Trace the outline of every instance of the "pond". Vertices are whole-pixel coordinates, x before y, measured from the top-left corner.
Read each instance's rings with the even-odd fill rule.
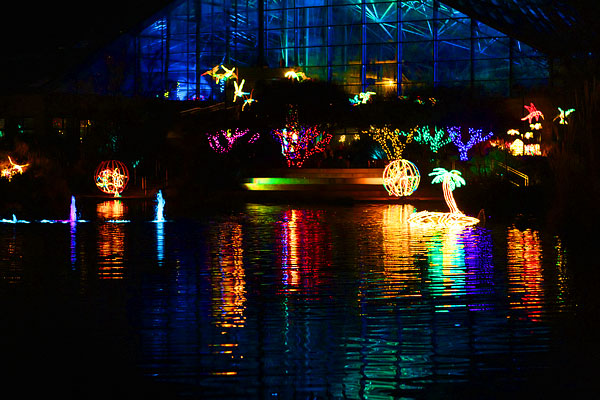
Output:
[[[565,333],[577,310],[571,291],[568,251],[558,236],[546,234],[534,224],[493,224],[488,221],[484,227],[431,230],[409,228],[406,219],[416,208],[411,204],[287,205],[249,203],[236,210],[208,212],[193,218],[169,218],[169,203],[165,205],[165,222],[155,222],[154,205],[125,200],[87,201],[78,209],[79,221],[0,223],[0,318],[4,365],[9,369],[2,380],[21,389],[21,393],[76,395],[80,398],[134,397],[226,399],[273,399],[516,398],[563,392],[574,394],[581,388],[577,356],[565,342]]]

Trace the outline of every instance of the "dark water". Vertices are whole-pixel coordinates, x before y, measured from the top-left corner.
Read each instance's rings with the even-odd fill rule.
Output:
[[[311,399],[334,398],[365,399],[419,398],[550,398],[558,392],[574,399],[584,392],[586,381],[581,378],[579,358],[565,333],[576,315],[570,280],[569,253],[558,236],[546,235],[534,226],[503,225],[440,231],[411,230],[404,221],[413,210],[412,205],[292,206],[249,204],[241,211],[216,213],[193,219],[170,219],[166,203],[166,223],[155,223],[152,205],[140,206],[117,200],[80,206],[80,216],[88,222],[45,224],[0,223],[0,323],[4,387],[16,387],[22,396],[58,394],[80,398],[159,398],[190,397],[208,399]]]

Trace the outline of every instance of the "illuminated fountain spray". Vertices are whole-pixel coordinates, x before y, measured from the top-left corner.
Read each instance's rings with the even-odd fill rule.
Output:
[[[75,197],[73,196],[71,197],[70,210],[70,222],[73,223],[77,221],[77,214],[76,210]]]
[[[160,190],[159,190],[156,196],[156,201],[157,203],[155,208],[156,214],[155,218],[153,222],[164,222],[163,210],[164,210],[165,201],[162,195],[162,191]]]

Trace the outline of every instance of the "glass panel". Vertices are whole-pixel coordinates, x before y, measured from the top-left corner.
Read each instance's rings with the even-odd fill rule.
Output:
[[[438,81],[470,80],[470,61],[447,61],[443,62],[439,62],[436,64],[437,70],[437,77]]]
[[[508,79],[508,75],[509,65],[508,59],[492,59],[488,60],[478,60],[474,61],[474,80],[485,80],[504,79]]]
[[[312,46],[327,45],[327,27],[317,27],[313,28],[299,28],[299,46]]]
[[[348,24],[361,23],[361,10],[360,6],[340,6],[332,9],[332,25],[343,24]]]
[[[354,66],[331,67],[333,80],[337,81],[343,84],[361,84],[361,68],[359,64]]]
[[[548,66],[546,58],[514,58],[513,61],[513,76],[515,79],[528,78],[548,78]]]
[[[502,58],[509,57],[509,38],[503,37],[505,38],[493,38],[475,39],[473,44],[474,46],[474,58]]]
[[[475,25],[475,31],[474,36],[477,37],[490,37],[507,36],[501,32],[486,25],[478,21],[474,21]]]
[[[412,22],[404,22],[402,25],[402,41],[408,41],[431,40],[433,37],[431,21],[416,21]]]
[[[334,26],[329,29],[330,35],[330,42],[332,45],[341,44],[361,44],[361,25],[346,25],[344,26]]]
[[[429,19],[433,19],[433,0],[424,0],[422,1],[405,1],[401,3],[401,17],[403,21],[409,21]]]
[[[367,23],[395,23],[397,20],[397,7],[396,3],[375,3],[373,4],[367,4],[365,7],[365,15]]]
[[[513,54],[515,57],[528,56],[535,56],[539,57],[544,55],[542,53],[530,46],[517,40],[513,40]]]
[[[438,17],[441,18],[460,18],[467,17],[467,15],[453,8],[442,3],[438,3]]]
[[[356,46],[335,46],[331,47],[332,55],[332,65],[339,65],[348,64],[352,63],[352,64],[360,62],[361,58],[361,51],[360,47]]]
[[[452,41],[440,41],[438,44],[438,60],[445,60],[470,59],[470,40],[454,40]]]
[[[403,63],[402,68],[403,77],[409,80],[409,82],[413,81],[422,82],[429,82],[430,84],[433,80],[433,67],[432,63]]]
[[[305,74],[312,79],[322,80],[323,81],[327,81],[328,76],[327,71],[327,67],[309,67],[305,68]]]
[[[437,22],[438,35],[438,39],[459,39],[470,38],[471,34],[470,29],[470,18],[465,18],[463,19],[442,19]]]
[[[366,59],[368,63],[372,63],[386,61],[396,61],[396,44],[377,44],[373,45],[366,45]]]
[[[314,66],[327,65],[327,47],[310,47],[308,48],[302,48],[298,49],[298,59],[299,65],[304,66]]]
[[[427,42],[410,42],[402,44],[402,60],[410,62],[421,61],[429,61],[433,60],[433,42],[429,41]]]
[[[298,26],[319,26],[327,24],[327,7],[318,7],[316,8],[302,8],[298,9]]]
[[[397,42],[397,28],[396,24],[384,23],[379,24],[368,24],[367,26],[366,43],[376,43]]]

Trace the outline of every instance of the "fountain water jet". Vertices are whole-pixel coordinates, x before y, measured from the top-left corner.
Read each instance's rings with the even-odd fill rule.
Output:
[[[157,203],[155,209],[155,218],[153,222],[164,222],[163,209],[164,211],[165,200],[162,195],[162,192],[163,191],[159,190],[156,196],[156,201]]]

